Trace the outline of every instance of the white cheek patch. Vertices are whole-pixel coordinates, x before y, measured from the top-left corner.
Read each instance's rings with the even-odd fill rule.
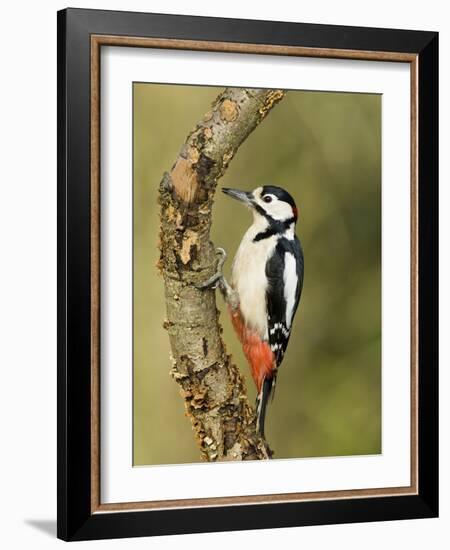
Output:
[[[279,200],[275,200],[274,202],[270,203],[268,209],[269,213],[274,219],[279,220],[284,220],[289,219],[293,215],[291,206],[287,203]]]
[[[287,202],[281,201],[274,195],[268,195],[272,197],[272,202],[267,203],[258,196],[257,201],[258,205],[262,208],[275,220],[285,220],[291,218],[293,214],[291,206]]]

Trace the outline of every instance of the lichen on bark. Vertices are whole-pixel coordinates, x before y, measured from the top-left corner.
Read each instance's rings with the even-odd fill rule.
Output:
[[[216,266],[216,254],[214,244],[210,241],[211,213],[217,181],[223,174],[241,144],[284,96],[283,90],[227,88],[214,102],[211,108],[188,136],[170,172],[165,173],[160,184],[160,257],[158,265],[164,277],[167,318],[163,325],[169,333],[173,364],[171,374],[178,384],[203,458],[209,461],[261,459],[269,458],[272,454],[267,444],[256,431],[255,413],[248,400],[244,380],[228,354],[221,336],[221,328],[213,290],[200,290],[196,287],[213,274]]]

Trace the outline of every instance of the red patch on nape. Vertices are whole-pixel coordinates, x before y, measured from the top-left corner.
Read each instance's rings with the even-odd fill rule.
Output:
[[[256,332],[250,330],[246,327],[241,314],[239,310],[233,310],[229,308],[231,318],[233,326],[238,337],[242,344],[243,350],[249,364],[253,380],[254,380],[258,393],[260,392],[264,378],[271,378],[275,367],[275,357],[267,341],[262,340]]]
[[[293,208],[292,206],[293,214],[296,220],[298,219],[298,209],[295,205]]]

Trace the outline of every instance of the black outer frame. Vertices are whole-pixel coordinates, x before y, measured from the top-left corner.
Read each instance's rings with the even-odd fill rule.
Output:
[[[438,33],[429,32],[290,23],[77,9],[58,11],[58,388],[58,507],[57,536],[64,540],[77,540],[281,527],[433,517],[438,514]],[[419,55],[419,98],[418,105],[419,181],[418,185],[419,221],[419,417],[419,495],[208,507],[91,514],[91,431],[90,256],[90,34],[101,34],[343,49],[411,53]]]

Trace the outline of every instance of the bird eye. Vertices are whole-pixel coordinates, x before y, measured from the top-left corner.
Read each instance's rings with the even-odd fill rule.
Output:
[[[272,202],[272,197],[269,195],[267,195],[263,197],[264,202],[268,203]]]

